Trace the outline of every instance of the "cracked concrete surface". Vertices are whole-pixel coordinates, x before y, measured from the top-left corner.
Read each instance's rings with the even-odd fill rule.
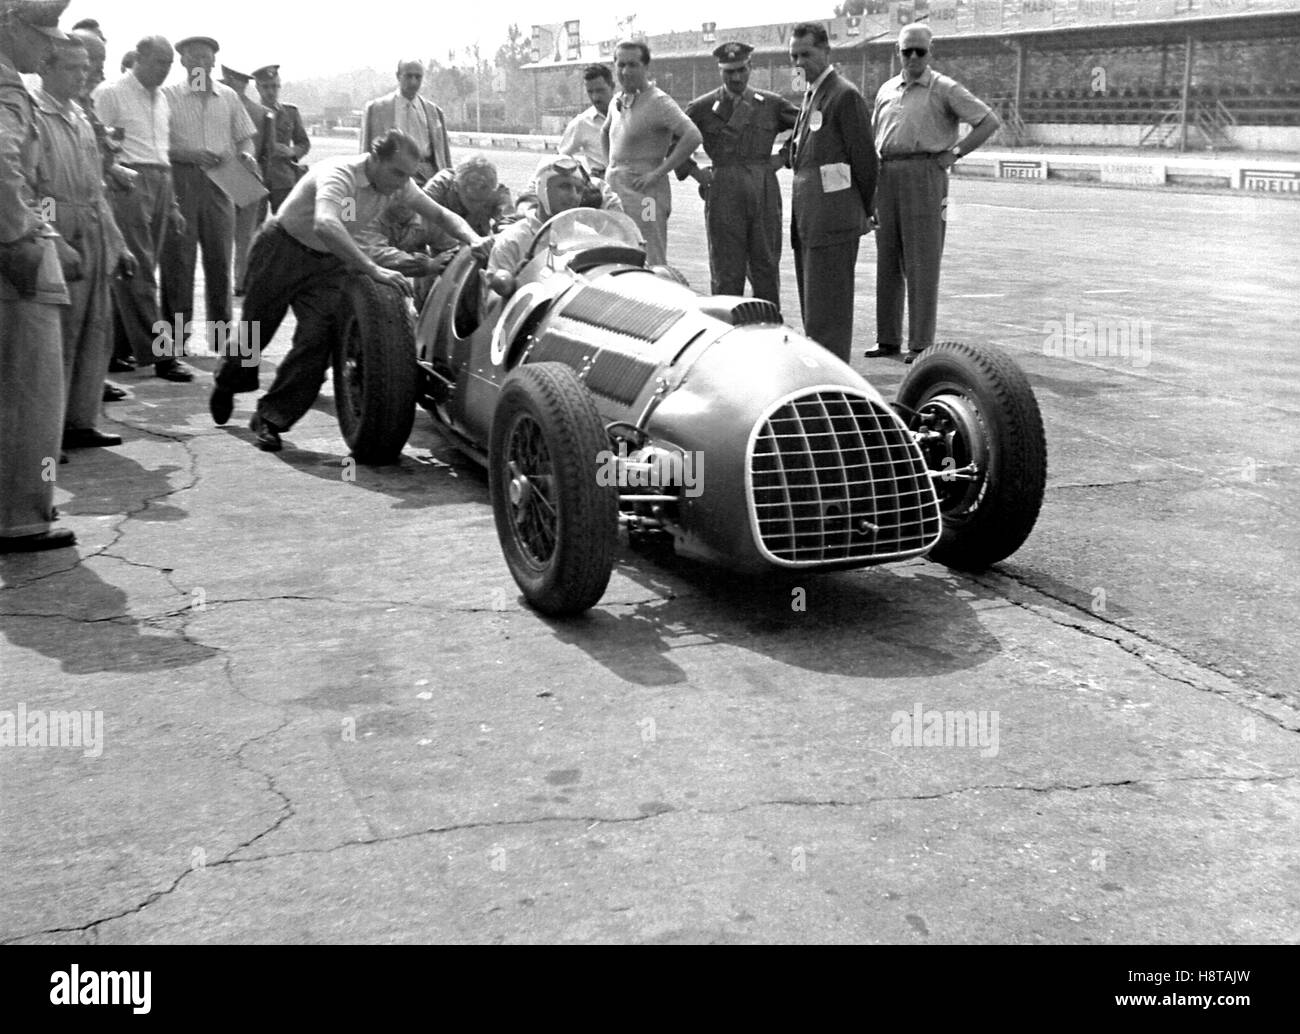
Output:
[[[0,943],[423,941],[857,941],[920,942],[1293,941],[1300,935],[1299,764],[1292,627],[1300,601],[1284,573],[1298,537],[1283,479],[1295,470],[1284,431],[1299,406],[1293,386],[1254,409],[1242,384],[1220,399],[1177,361],[1152,367],[1158,377],[1049,362],[1030,347],[1016,353],[1036,382],[1053,452],[1048,502],[1030,543],[998,570],[966,577],[922,561],[859,572],[743,583],[701,566],[622,553],[606,599],[582,621],[546,622],[523,606],[501,559],[481,475],[434,437],[423,414],[400,466],[349,473],[327,393],[277,457],[252,449],[246,396],[228,428],[209,425],[204,390],[128,376],[133,398],[109,409],[128,441],[120,450],[77,451],[60,471],[59,504],[81,542],[77,553],[0,559],[0,710],[104,712],[103,755],[62,747],[0,748]],[[914,711],[997,716],[996,738],[967,745],[910,744]],[[1245,485],[1231,475],[1249,428],[1258,479]],[[888,363],[878,379],[889,395],[902,372]],[[806,590],[807,611],[792,610],[792,587]]]

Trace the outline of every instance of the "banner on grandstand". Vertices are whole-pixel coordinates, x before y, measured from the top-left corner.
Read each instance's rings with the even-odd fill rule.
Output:
[[[1054,12],[1055,4],[1054,0],[1019,0],[1019,23],[1021,28],[1052,27],[1054,20]]]
[[[936,36],[948,36],[955,35],[957,31],[958,7],[958,0],[930,0],[928,24]]]
[[[1073,17],[1061,17],[1064,13],[1064,0],[1058,6],[1058,23],[1069,21],[1088,23],[1106,23],[1115,19],[1115,0],[1079,0]],[[1165,17],[1172,17],[1172,0],[1157,0],[1157,2],[1168,2],[1171,6],[1171,13]],[[1138,0],[1139,7],[1146,0]]]
[[[1136,0],[1136,18],[1140,21],[1152,21],[1169,20],[1184,12],[1179,8],[1186,9],[1189,5],[1183,0]]]
[[[581,50],[580,21],[572,20],[565,23],[567,42],[566,58],[570,60],[576,60],[580,58]]]
[[[999,31],[1002,27],[1003,17],[1003,6],[1001,0],[974,0],[973,24],[976,31],[981,32]]]
[[[1211,16],[1219,14],[1231,14],[1244,11],[1252,7],[1251,0],[1201,0],[1199,15],[1204,16]]]
[[[997,165],[999,178],[1020,178],[1047,179],[1047,162],[1042,160],[1017,159],[1015,160],[999,160]]]
[[[914,22],[929,22],[930,5],[929,0],[899,0],[901,1],[892,7],[892,28],[899,29]]]

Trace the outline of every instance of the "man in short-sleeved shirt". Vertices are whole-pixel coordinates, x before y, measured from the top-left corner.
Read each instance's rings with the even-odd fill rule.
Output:
[[[193,316],[194,275],[197,253],[201,248],[205,288],[206,316],[210,329],[229,326],[232,321],[232,269],[236,215],[232,200],[206,173],[226,161],[239,160],[260,180],[254,153],[255,127],[238,93],[217,81],[213,71],[219,44],[211,37],[189,37],[175,44],[186,73],[183,81],[163,89],[170,110],[169,146],[177,204],[184,219],[184,231],[166,234],[160,261],[163,318],[186,335]],[[219,351],[225,346],[220,334],[210,334],[210,344]],[[183,354],[184,339],[174,341],[175,355]]]
[[[925,25],[909,25],[901,31],[898,43],[903,73],[885,82],[878,91],[873,112],[873,134],[881,159],[877,198],[877,346],[865,353],[869,358],[900,354],[904,297],[909,311],[908,362],[934,342],[940,265],[945,235],[949,169],[956,161],[983,143],[1001,124],[988,107],[957,82],[929,68],[932,33]],[[959,124],[969,123],[973,130],[958,143]]]
[[[699,131],[672,98],[649,82],[650,52],[642,41],[620,43],[615,52],[616,71],[622,91],[612,105],[604,129],[609,157],[607,181],[621,199],[625,213],[636,221],[645,239],[648,265],[666,264],[667,224],[671,209],[671,185],[668,175],[689,158],[703,141]]]
[[[604,142],[603,131],[613,94],[613,77],[608,67],[602,64],[593,64],[584,68],[584,85],[592,105],[569,122],[565,129],[557,153],[579,157],[593,176],[604,177],[607,158]]]
[[[359,274],[410,293],[410,285],[403,273],[381,267],[366,249],[367,231],[393,203],[403,204],[466,244],[486,249],[491,241],[476,234],[463,219],[434,202],[412,182],[422,154],[414,139],[394,128],[375,138],[368,154],[318,163],[296,184],[277,214],[265,223],[250,249],[245,299],[237,346],[228,350],[217,372],[209,407],[216,424],[225,424],[231,415],[235,393],[256,390],[259,353],[268,344],[291,306],[297,320],[292,349],[279,368],[271,389],[262,397],[250,425],[263,451],[278,451],[282,446],[280,435],[304,415],[316,399],[336,345],[339,313],[338,299],[346,276]]]
[[[193,379],[193,372],[173,355],[156,355],[153,348],[160,327],[169,323],[161,317],[158,288],[159,262],[169,226],[177,233],[183,220],[175,200],[169,145],[170,106],[161,85],[171,71],[175,53],[165,37],[150,36],[138,42],[136,63],[117,82],[101,84],[93,94],[97,114],[106,126],[123,130],[119,162],[135,175],[133,183],[110,180],[108,196],[116,222],[137,262],[136,275],[129,280],[114,279],[111,286],[116,317],[117,356],[132,355],[135,366],[150,367],[162,378],[185,382]]]

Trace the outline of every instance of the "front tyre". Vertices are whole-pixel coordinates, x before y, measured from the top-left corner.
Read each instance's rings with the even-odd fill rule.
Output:
[[[344,281],[340,315],[340,337],[334,364],[334,387],[337,416],[343,438],[357,461],[371,466],[396,463],[411,433],[419,391],[419,370],[416,360],[414,339],[406,298],[399,290],[363,276],[351,276]]]
[[[572,369],[556,362],[520,366],[506,381],[494,414],[490,439],[489,468],[490,493],[499,540],[511,573],[530,605],[547,616],[578,615],[597,603],[605,591],[612,570],[618,523],[618,488],[598,484],[598,454],[609,449],[609,438],[592,397]]]
[[[945,472],[934,480],[943,518],[943,534],[929,557],[952,568],[979,570],[1011,556],[1029,536],[1040,510],[1046,481],[1046,446],[1041,413],[1025,374],[1007,354],[997,348],[944,341],[925,350],[902,382],[896,403],[912,430],[922,433],[920,444],[930,470]]]

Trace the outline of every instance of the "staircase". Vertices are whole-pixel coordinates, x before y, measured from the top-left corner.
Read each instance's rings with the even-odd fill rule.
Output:
[[[1218,99],[1196,99],[1189,104],[1188,117],[1188,143],[1192,142],[1194,134],[1199,134],[1201,148],[1209,150],[1223,150],[1235,147],[1227,132],[1228,127],[1238,124],[1235,117]],[[1177,148],[1181,141],[1181,105],[1175,103],[1152,108],[1147,127],[1140,138],[1139,147]]]
[[[1002,98],[996,104],[996,111],[1001,122],[996,138],[1002,146],[1017,147],[1026,139],[1026,126],[1020,114],[1014,98]]]

